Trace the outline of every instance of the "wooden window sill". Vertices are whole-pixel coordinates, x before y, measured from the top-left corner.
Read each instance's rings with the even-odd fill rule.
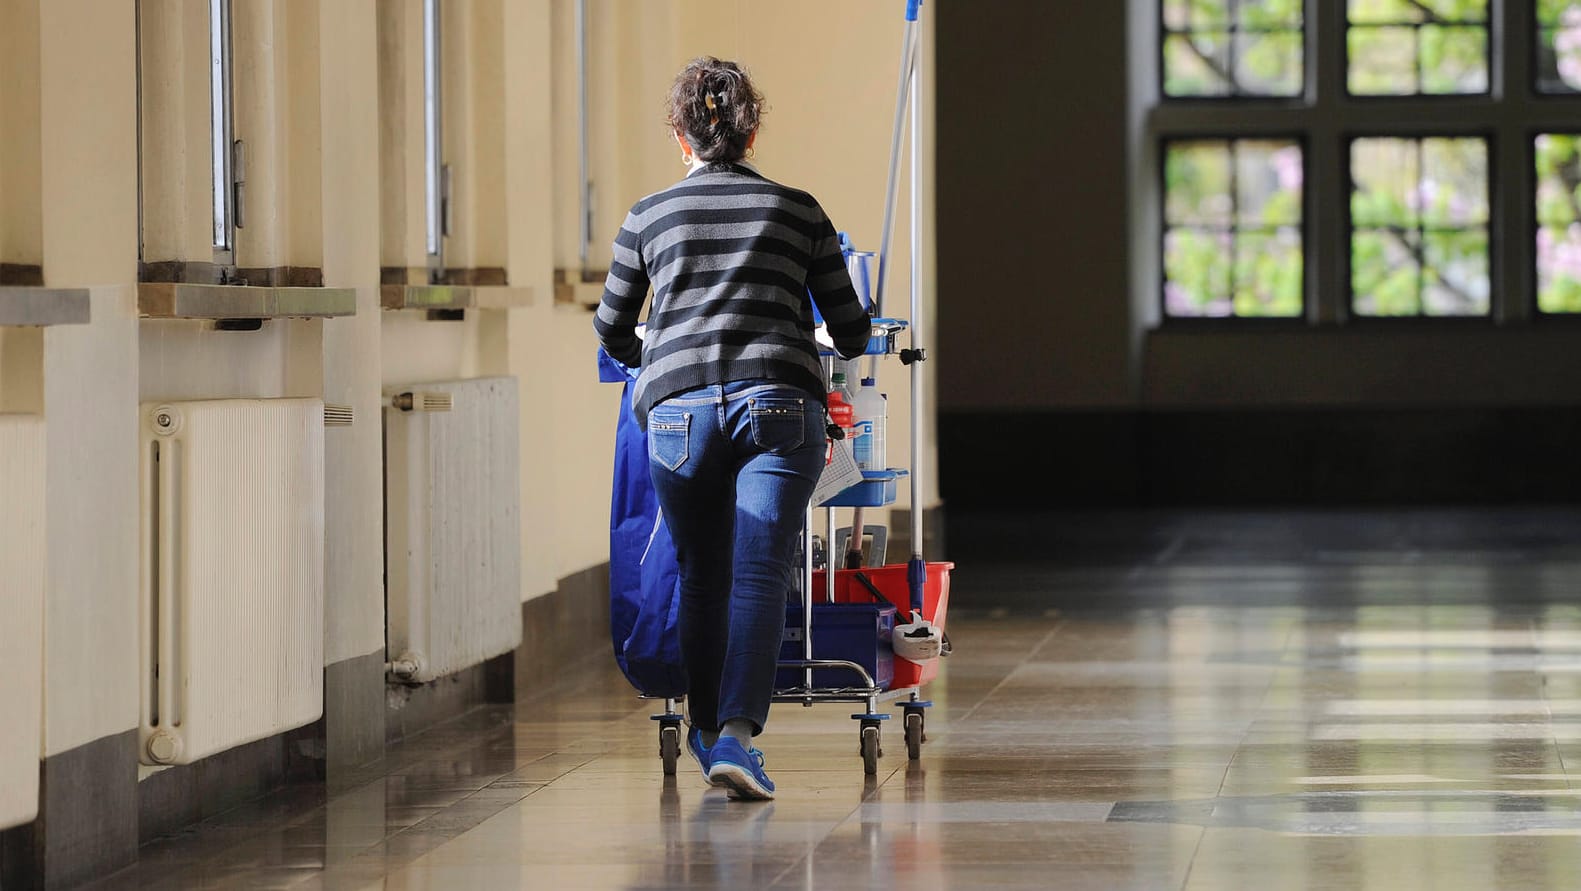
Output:
[[[144,319],[201,319],[210,320],[233,319],[321,318],[351,316],[356,314],[356,290],[351,288],[225,285],[164,282],[143,282],[138,285],[138,311]]]

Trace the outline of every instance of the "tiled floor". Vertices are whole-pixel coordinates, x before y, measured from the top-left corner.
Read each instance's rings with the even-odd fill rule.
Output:
[[[851,707],[777,707],[762,743],[781,794],[772,804],[733,803],[704,786],[689,761],[675,782],[661,777],[650,710],[601,659],[578,688],[514,707],[487,708],[408,742],[361,776],[335,778],[335,788],[284,792],[143,850],[143,864],[102,887],[412,889],[531,888],[1038,889],[1494,889],[1581,888],[1581,671],[1581,544],[1581,517],[1559,512],[1469,515],[1152,518],[1112,536],[1124,549],[1047,559],[1035,541],[957,571],[951,632],[956,652],[928,692],[935,701],[922,761],[909,765],[893,728],[878,777],[863,780]]]

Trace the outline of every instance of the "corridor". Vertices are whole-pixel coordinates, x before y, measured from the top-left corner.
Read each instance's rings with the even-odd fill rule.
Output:
[[[1581,519],[1568,511],[1426,512],[980,518],[951,528],[957,552],[990,552],[1033,521],[1059,543],[963,564],[954,581],[953,655],[929,693],[936,703],[921,761],[910,766],[892,728],[878,776],[865,784],[849,708],[778,706],[762,744],[780,795],[772,804],[728,803],[685,759],[675,781],[661,776],[650,704],[638,701],[602,652],[593,654],[553,692],[509,706],[487,706],[391,748],[383,763],[321,786],[293,787],[143,848],[140,865],[93,887],[185,888],[922,889],[1497,889],[1570,887],[1581,872],[1581,799],[1571,774],[1581,762],[1581,607],[1572,602],[1581,576]]]

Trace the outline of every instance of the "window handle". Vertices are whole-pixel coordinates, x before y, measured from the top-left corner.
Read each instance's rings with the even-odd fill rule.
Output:
[[[440,194],[441,210],[441,235],[447,237],[451,236],[453,229],[453,183],[452,168],[450,164],[442,164],[441,169]]]
[[[246,154],[244,141],[238,139],[233,142],[232,149],[232,194],[233,200],[234,222],[235,228],[243,228],[245,224],[245,215]]]

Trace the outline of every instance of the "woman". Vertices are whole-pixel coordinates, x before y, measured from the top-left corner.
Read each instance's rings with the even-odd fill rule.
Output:
[[[683,659],[690,679],[688,748],[712,784],[727,787],[732,798],[770,799],[775,792],[752,741],[767,721],[788,596],[797,585],[792,553],[825,455],[824,381],[814,334],[813,303],[822,314],[835,349],[847,359],[864,351],[872,323],[850,284],[833,225],[812,196],[769,180],[745,162],[757,136],[763,99],[737,64],[702,57],[679,73],[670,92],[668,122],[689,172],[681,182],[635,203],[618,235],[595,329],[609,356],[640,370],[633,392],[633,408],[649,435],[650,474],[678,553],[681,594],[679,621]],[[635,331],[651,283],[655,297],[642,340]]]

